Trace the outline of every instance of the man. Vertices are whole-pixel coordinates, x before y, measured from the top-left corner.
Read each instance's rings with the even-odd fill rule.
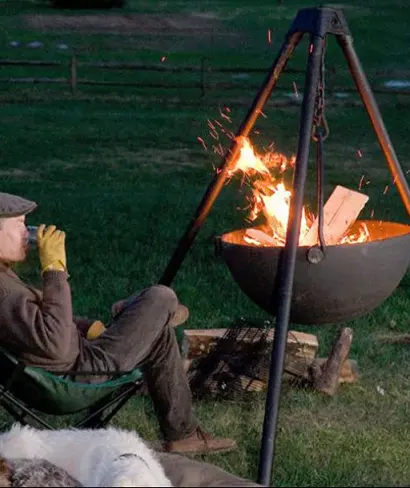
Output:
[[[37,207],[36,203],[14,195],[0,192],[0,344],[22,359],[28,365],[40,367],[56,373],[61,373],[69,370],[95,372],[132,370],[137,367],[142,368],[164,440],[165,452],[185,454],[199,454],[232,450],[236,444],[232,439],[215,438],[201,429],[193,413],[191,394],[182,363],[175,334],[172,328],[184,322],[188,316],[188,310],[178,302],[176,295],[170,288],[160,285],[151,287],[125,301],[115,304],[113,320],[108,328],[104,329],[99,321],[92,322],[73,317],[70,286],[68,280],[65,246],[65,233],[54,226],[40,225],[37,230],[37,245],[41,268],[42,292],[23,282],[11,269],[12,264],[25,260],[28,248],[28,231],[25,224],[25,216]],[[79,375],[75,381],[95,381],[95,376],[85,378]]]

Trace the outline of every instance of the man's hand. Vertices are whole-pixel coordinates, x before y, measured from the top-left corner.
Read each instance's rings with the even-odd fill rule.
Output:
[[[37,230],[37,243],[42,273],[48,270],[52,270],[67,271],[65,244],[65,232],[58,230],[53,224],[47,227],[42,223]]]
[[[92,323],[87,332],[86,338],[89,340],[94,340],[98,338],[106,329],[104,323],[98,320],[97,320]]]

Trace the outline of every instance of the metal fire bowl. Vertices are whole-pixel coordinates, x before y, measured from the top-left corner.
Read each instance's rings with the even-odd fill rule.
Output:
[[[315,265],[307,259],[309,247],[299,247],[297,251],[293,293],[291,308],[291,321],[295,323],[320,325],[337,323],[358,317],[378,307],[396,288],[406,272],[410,261],[410,226],[398,223],[372,220],[373,221],[356,221],[352,229],[356,228],[362,223],[366,224],[370,233],[371,242],[356,244],[332,245],[325,248],[325,257]],[[260,247],[246,243],[243,239],[246,229],[226,233],[216,238],[217,252],[226,263],[234,279],[245,294],[260,307],[270,314],[275,315],[277,301],[275,292],[278,263],[283,247]]]

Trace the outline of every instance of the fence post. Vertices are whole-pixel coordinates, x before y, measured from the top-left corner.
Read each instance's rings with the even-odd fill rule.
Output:
[[[70,63],[70,82],[71,94],[74,95],[76,91],[77,83],[77,63],[75,54],[73,54]]]

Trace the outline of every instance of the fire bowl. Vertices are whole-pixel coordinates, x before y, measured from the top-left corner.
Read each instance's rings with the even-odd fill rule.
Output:
[[[362,223],[366,224],[370,234],[370,242],[327,246],[323,260],[314,265],[308,261],[307,256],[309,248],[301,246],[297,251],[293,293],[291,305],[291,322],[299,324],[321,325],[337,323],[358,317],[378,307],[397,287],[407,270],[410,260],[410,226],[392,222],[370,220],[372,221],[356,221],[351,230],[357,229]],[[277,303],[276,282],[278,263],[283,247],[261,247],[246,243],[243,239],[246,229],[226,233],[216,238],[217,253],[226,263],[234,279],[245,294],[260,307],[274,316]]]

